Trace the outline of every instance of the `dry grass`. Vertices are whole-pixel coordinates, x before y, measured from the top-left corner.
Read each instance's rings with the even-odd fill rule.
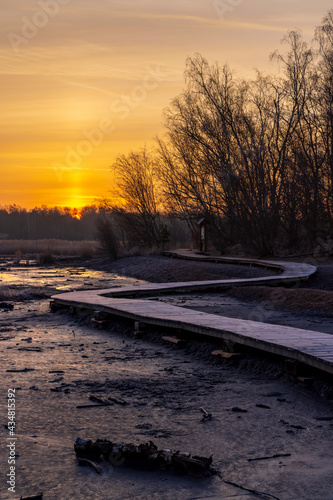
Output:
[[[0,240],[0,255],[15,255],[17,260],[25,259],[27,255],[32,256],[42,255],[65,256],[91,257],[99,251],[99,243],[95,241],[73,241],[53,239],[46,239],[44,240]]]
[[[49,297],[51,293],[47,293],[43,287],[30,287],[26,289],[0,285],[0,301],[10,302],[30,300],[40,299],[44,299]]]

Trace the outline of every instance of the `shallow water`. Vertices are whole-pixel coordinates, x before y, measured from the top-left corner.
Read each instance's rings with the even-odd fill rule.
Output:
[[[147,283],[145,281],[132,278],[128,278],[117,274],[94,270],[79,266],[51,267],[29,266],[9,266],[3,263],[0,267],[0,286],[4,285],[8,287],[14,286],[29,287],[43,287],[61,291],[70,291],[78,289],[101,288],[107,288]]]

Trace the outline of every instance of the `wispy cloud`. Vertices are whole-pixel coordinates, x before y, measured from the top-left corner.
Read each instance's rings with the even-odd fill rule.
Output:
[[[306,35],[312,35],[311,26],[317,26],[326,12],[331,6],[329,0],[285,0],[264,3],[260,0],[243,1],[223,20],[219,18],[211,1],[193,0],[84,0],[71,0],[59,8],[59,13],[38,29],[33,37],[28,39],[14,51],[7,36],[9,31],[21,35],[26,19],[33,21],[42,3],[38,0],[3,0],[4,7],[0,20],[0,62],[2,109],[4,130],[0,140],[2,156],[0,196],[5,194],[2,202],[22,202],[29,196],[29,203],[38,204],[49,202],[54,192],[54,203],[58,203],[61,190],[50,167],[53,160],[62,162],[67,145],[74,147],[85,139],[81,130],[95,129],[104,118],[114,119],[109,107],[114,99],[124,101],[140,86],[147,67],[157,65],[166,68],[170,77],[139,106],[134,106],[128,119],[120,124],[113,133],[105,134],[105,140],[82,163],[81,196],[89,198],[108,189],[110,181],[109,166],[117,155],[139,147],[161,131],[161,112],[184,87],[183,71],[187,57],[199,52],[210,61],[226,62],[242,76],[249,74],[254,66],[267,71],[269,53],[279,47],[279,42],[286,30],[296,27],[303,28]],[[73,185],[79,181],[73,178]]]

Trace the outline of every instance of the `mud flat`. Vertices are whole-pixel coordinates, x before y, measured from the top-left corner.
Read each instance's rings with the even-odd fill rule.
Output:
[[[332,498],[333,480],[331,470],[333,455],[333,391],[329,380],[314,379],[312,387],[300,382],[285,371],[284,364],[273,358],[265,359],[250,352],[239,359],[218,359],[210,353],[220,345],[193,339],[181,346],[162,341],[163,332],[148,330],[141,339],[133,337],[133,325],[116,319],[104,330],[92,326],[88,316],[70,316],[65,312],[50,313],[48,299],[35,300],[29,283],[30,297],[15,302],[12,310],[2,309],[0,313],[0,336],[1,410],[3,425],[1,454],[2,472],[0,496],[5,500],[44,493],[44,498],[53,500],[86,499],[185,499],[262,498],[295,499],[322,500]],[[140,471],[107,463],[102,464],[103,471],[100,475],[90,468],[78,465],[73,446],[77,436],[87,439],[105,438],[120,442],[138,442],[152,440],[161,448],[172,448],[203,456],[213,455],[213,465],[221,471],[221,475],[200,479],[158,471]],[[7,393],[9,388],[15,388],[16,408],[16,495],[7,490],[5,475],[8,467]],[[104,273],[93,278],[75,273],[70,277],[56,279],[74,288],[100,287],[100,280],[107,279],[116,285],[117,276]],[[125,400],[127,405],[114,404],[104,407],[76,408],[91,405],[90,394],[103,398],[113,397]],[[311,323],[311,330],[332,320],[320,314],[321,323]],[[201,407],[212,413],[212,420],[203,421]],[[209,294],[198,300],[197,306],[209,300]],[[52,279],[48,284],[51,295],[56,287]],[[117,281],[124,285],[134,283],[135,279]],[[210,305],[215,308],[217,298],[212,295]],[[179,295],[168,300],[180,300]]]

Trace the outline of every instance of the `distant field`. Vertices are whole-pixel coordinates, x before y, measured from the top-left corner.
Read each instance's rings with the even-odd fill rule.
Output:
[[[30,257],[45,254],[49,254],[55,256],[73,256],[90,257],[95,254],[96,254],[99,248],[99,243],[96,241],[74,241],[54,239],[46,239],[42,240],[0,240],[0,255],[16,255],[17,258],[24,258],[30,256]]]

